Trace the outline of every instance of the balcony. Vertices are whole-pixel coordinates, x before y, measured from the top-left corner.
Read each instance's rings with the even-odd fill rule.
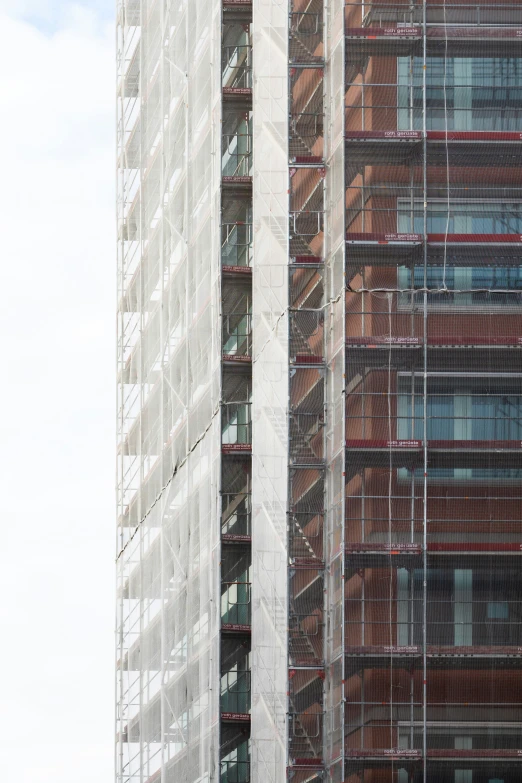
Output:
[[[252,520],[251,507],[251,493],[222,493],[222,519],[221,534],[223,542],[249,542],[251,537],[251,524]]]
[[[226,761],[222,760],[220,765],[221,769],[220,783],[250,783],[250,761]]]
[[[243,670],[236,668],[221,675],[221,694],[220,701],[222,714],[238,714],[247,715],[250,713],[251,701],[251,674],[249,670]]]
[[[227,402],[222,404],[222,446],[223,452],[231,453],[241,451],[251,451],[252,435],[251,402]]]
[[[242,739],[243,732],[234,734],[231,732],[228,738],[226,730],[222,732],[222,756],[220,764],[221,775],[220,778],[220,783],[250,783],[250,750],[249,741]]]
[[[222,582],[221,611],[222,631],[233,633],[249,633],[251,624],[251,584],[248,582]]]
[[[239,313],[235,312],[231,314],[224,314],[222,317],[223,324],[222,329],[222,342],[223,360],[232,362],[239,361],[247,361],[251,359],[252,345],[252,317],[250,313]]]
[[[230,186],[251,186],[253,158],[252,151],[252,117],[251,112],[240,111],[231,109],[224,112],[223,120],[222,149],[222,175],[223,185]]]
[[[232,97],[251,96],[252,82],[252,47],[247,44],[236,44],[232,45],[224,45],[222,49],[222,83],[224,95]]]
[[[238,222],[222,223],[221,230],[221,257],[223,267],[231,268],[236,267],[251,267],[253,253],[252,236],[252,222],[236,221]]]
[[[222,171],[223,178],[228,179],[232,177],[252,177],[252,136],[249,134],[229,134],[222,137],[223,146]]]

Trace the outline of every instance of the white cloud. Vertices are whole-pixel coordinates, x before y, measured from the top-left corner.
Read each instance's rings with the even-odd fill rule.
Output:
[[[1,237],[1,367],[0,470],[3,492],[0,557],[2,710],[0,714],[0,764],[3,779],[31,783],[90,783],[112,780],[113,698],[112,674],[114,511],[113,507],[115,290],[113,160],[114,73],[113,30],[90,9],[64,5],[43,32],[25,19],[42,16],[43,3],[0,2],[0,88],[3,120],[0,126],[2,158],[0,200],[3,230]]]

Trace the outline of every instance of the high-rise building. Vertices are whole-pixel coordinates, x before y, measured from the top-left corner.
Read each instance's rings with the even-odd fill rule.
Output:
[[[117,782],[127,783],[516,783],[522,774],[522,0],[346,1],[328,0],[118,0],[118,563]]]

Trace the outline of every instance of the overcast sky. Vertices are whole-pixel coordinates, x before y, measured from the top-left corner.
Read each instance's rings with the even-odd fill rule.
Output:
[[[0,464],[2,489],[0,559],[1,641],[0,778],[19,783],[111,783],[113,752],[114,482],[115,321],[114,168],[114,57],[113,0],[95,0],[82,6],[62,0],[0,0],[1,188],[1,373]]]

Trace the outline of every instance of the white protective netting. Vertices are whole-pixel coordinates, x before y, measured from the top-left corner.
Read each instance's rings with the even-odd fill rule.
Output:
[[[278,783],[286,778],[287,704],[287,592],[286,541],[287,536],[288,374],[288,87],[287,81],[289,0],[279,3],[255,0],[253,7],[254,37],[253,57],[254,71],[254,181],[253,185],[254,247],[253,306],[254,318],[253,369],[253,404],[254,410],[252,475],[253,512],[252,568],[253,578],[252,646],[253,650],[251,759],[253,783]]]
[[[211,686],[219,681],[219,538],[221,348],[219,286],[220,103],[221,97],[220,46],[221,7],[217,0],[131,0],[118,6],[118,393],[118,463],[117,780],[121,783],[215,780],[219,758],[219,689]]]

